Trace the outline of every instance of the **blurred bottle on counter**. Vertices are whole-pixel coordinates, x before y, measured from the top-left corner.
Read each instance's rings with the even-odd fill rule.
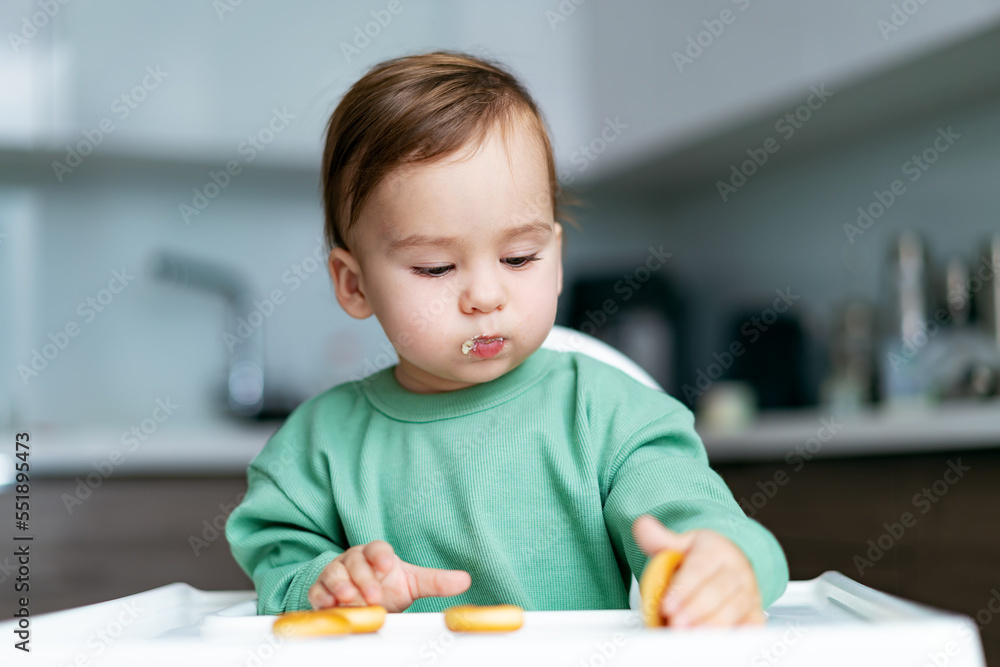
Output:
[[[1000,233],[985,243],[984,250],[972,265],[960,257],[952,257],[949,261],[945,279],[947,310],[947,321],[941,332],[941,344],[929,350],[926,359],[932,392],[938,400],[980,398],[996,395],[1000,384],[1000,335],[997,328],[997,307],[1000,303],[1000,286],[997,279],[997,270],[1000,266]]]
[[[969,288],[977,308],[979,321],[984,332],[988,335],[996,349],[1000,351],[1000,231],[992,235],[984,244],[984,251],[976,265],[973,274],[970,278]]]
[[[697,429],[715,434],[720,433],[737,433],[749,427],[757,417],[758,409],[756,393],[752,385],[744,381],[725,380],[714,382],[705,393],[697,399],[695,412]]]
[[[1000,264],[1000,233],[991,237],[975,262],[970,263],[960,256],[952,256],[948,261],[941,281],[936,280],[922,239],[913,232],[903,232],[894,243],[884,291],[884,322],[878,363],[880,398],[889,407],[926,405],[944,400],[978,398],[996,395],[1000,389],[1000,336],[997,314],[1000,310],[1000,286],[997,275]]]
[[[876,336],[876,313],[873,305],[863,300],[851,300],[837,310],[830,350],[830,372],[820,389],[821,401],[834,415],[845,416],[857,414],[873,403],[877,393],[877,372],[875,358]]]
[[[976,266],[976,271],[970,279],[970,291],[981,282],[982,286],[974,292],[974,303],[978,304],[979,322],[982,330],[990,342],[989,347],[992,357],[988,373],[980,366],[976,372],[975,385],[985,394],[996,396],[1000,394],[1000,232],[994,232],[984,243],[985,251]]]
[[[900,234],[891,246],[887,271],[883,283],[881,341],[878,359],[880,398],[889,407],[917,407],[929,404],[933,400],[926,353],[939,342],[937,336],[943,323],[932,314],[933,306],[930,296],[931,275],[928,254],[923,240],[916,232],[908,230]]]

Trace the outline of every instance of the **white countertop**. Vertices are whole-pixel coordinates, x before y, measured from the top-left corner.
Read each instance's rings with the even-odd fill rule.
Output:
[[[945,405],[914,411],[873,411],[848,418],[832,418],[830,413],[814,409],[766,413],[744,430],[723,433],[699,430],[712,463],[773,460],[778,462],[791,454],[812,458],[905,453],[1000,447],[1000,400],[978,403]],[[201,424],[167,424],[138,445],[123,444],[121,428],[99,425],[83,425],[72,427],[38,427],[31,429],[30,463],[34,476],[71,476],[92,474],[157,475],[240,475],[280,425],[276,422],[260,424],[215,423]],[[11,470],[13,446],[0,450],[0,480],[6,477],[4,469]],[[7,431],[5,442],[14,443],[13,432]]]
[[[848,417],[833,417],[830,412],[815,408],[766,412],[744,429],[723,433],[699,429],[711,462],[725,462],[767,460],[784,460],[788,455],[816,458],[848,456],[913,453],[978,448],[1000,448],[1000,400],[994,399],[988,401],[947,403],[920,408],[874,409]]]
[[[97,473],[107,478],[110,474],[137,475],[236,475],[244,473],[249,463],[281,424],[274,422],[244,425],[226,423],[190,424],[163,424],[159,430],[140,442],[131,437],[123,445],[121,428],[99,425],[83,425],[71,427],[43,427],[30,429],[30,469],[34,476],[70,476]],[[14,452],[12,444],[0,453],[0,457],[8,457]],[[4,442],[14,443],[14,435],[9,431]]]

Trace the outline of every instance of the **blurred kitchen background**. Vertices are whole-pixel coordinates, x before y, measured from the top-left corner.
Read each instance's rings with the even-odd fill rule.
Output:
[[[795,580],[836,568],[866,585],[976,617],[993,658],[1000,657],[999,540],[994,529],[1000,461],[1000,4],[993,0],[939,2],[695,0],[672,2],[318,2],[35,2],[19,0],[0,7],[0,353],[0,417],[9,469],[17,432],[30,431],[38,612],[93,602],[180,580],[202,588],[252,588],[229,555],[221,527],[245,487],[244,467],[295,405],[325,389],[396,363],[396,356],[374,318],[357,322],[339,310],[323,260],[319,175],[324,125],[343,92],[372,65],[387,58],[445,47],[500,60],[528,84],[550,126],[561,183],[586,204],[571,210],[583,230],[566,225],[565,283],[557,323],[593,334],[626,353],[694,411],[711,460],[748,513],[772,529],[785,546]],[[869,553],[869,543],[909,509],[919,521],[884,553]],[[956,481],[935,485],[958,459],[971,469]],[[926,488],[936,497],[925,517],[915,499]],[[0,557],[0,582],[13,572]]]

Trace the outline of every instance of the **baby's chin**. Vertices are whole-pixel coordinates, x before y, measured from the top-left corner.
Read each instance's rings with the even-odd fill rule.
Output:
[[[437,393],[458,390],[497,379],[515,368],[523,360],[510,357],[498,358],[486,360],[465,358],[453,363],[422,364],[418,365],[408,360],[404,364],[402,359],[397,374],[397,379],[405,388],[422,393]]]

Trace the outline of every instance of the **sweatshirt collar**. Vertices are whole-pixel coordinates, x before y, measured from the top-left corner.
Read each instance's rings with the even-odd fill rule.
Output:
[[[389,417],[400,421],[413,422],[429,422],[461,416],[488,409],[508,401],[526,391],[540,380],[549,370],[557,352],[546,348],[539,348],[515,368],[493,380],[450,392],[427,394],[411,392],[400,385],[394,374],[397,363],[358,381],[365,395],[375,408]]]

